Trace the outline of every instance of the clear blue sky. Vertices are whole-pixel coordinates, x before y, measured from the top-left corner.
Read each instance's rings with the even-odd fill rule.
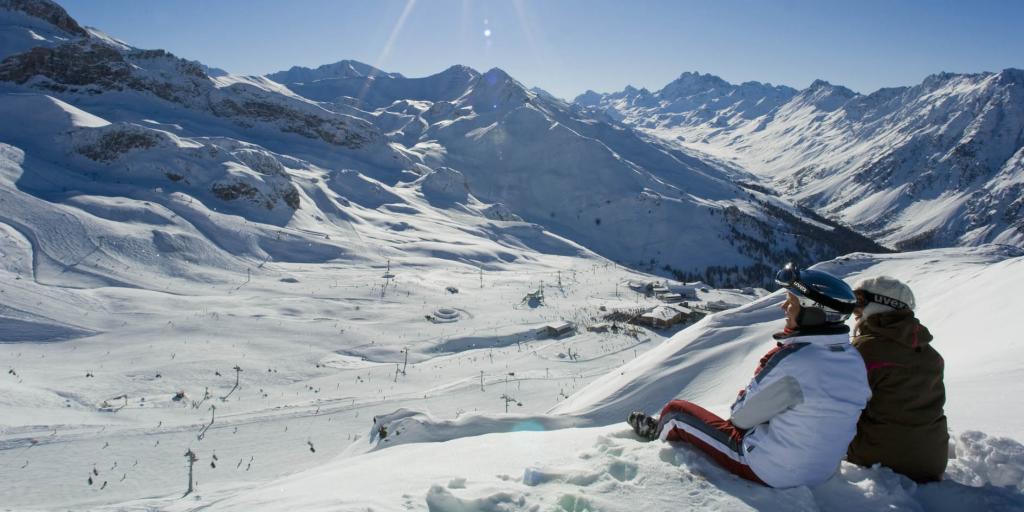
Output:
[[[686,70],[712,73],[732,82],[754,80],[802,88],[818,77],[866,93],[882,87],[915,84],[931,73],[996,71],[1009,67],[1024,68],[1024,1],[908,1],[776,1],[728,0],[715,1],[495,0],[279,0],[58,0],[80,23],[98,28],[139,48],[158,48],[239,74],[265,74],[298,65],[312,67],[350,58],[413,77],[427,76],[459,63],[483,70],[498,66],[529,86],[538,86],[569,99],[589,88],[606,93],[631,85],[657,90]]]

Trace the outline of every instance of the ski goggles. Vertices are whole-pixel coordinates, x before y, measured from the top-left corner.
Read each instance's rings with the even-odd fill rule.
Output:
[[[775,280],[776,284],[798,295],[816,303],[829,308],[842,314],[851,314],[856,304],[837,300],[823,293],[802,281],[800,269],[793,263],[789,261],[777,274]]]
[[[791,261],[785,265],[783,269],[778,272],[775,278],[775,282],[780,286],[787,288],[791,287],[797,282],[799,282],[800,271]]]

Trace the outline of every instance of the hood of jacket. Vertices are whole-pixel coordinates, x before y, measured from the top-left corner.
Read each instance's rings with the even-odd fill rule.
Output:
[[[875,314],[862,319],[858,325],[858,335],[871,335],[913,348],[921,347],[931,342],[933,338],[928,329],[917,320],[912,310],[900,310]]]

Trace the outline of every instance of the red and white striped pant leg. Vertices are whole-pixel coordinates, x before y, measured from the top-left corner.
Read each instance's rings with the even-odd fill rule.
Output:
[[[683,400],[672,400],[663,408],[659,421],[659,438],[663,441],[685,441],[703,451],[720,465],[736,475],[759,484],[766,485],[747,464],[742,451],[742,442],[744,431],[739,429],[729,421],[725,420],[697,405]]]

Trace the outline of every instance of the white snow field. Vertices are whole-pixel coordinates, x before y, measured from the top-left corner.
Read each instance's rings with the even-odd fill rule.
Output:
[[[540,255],[482,273],[466,265],[423,258],[392,258],[387,280],[384,265],[267,264],[246,274],[226,271],[201,279],[163,281],[167,291],[105,286],[81,289],[41,285],[18,262],[32,259],[32,245],[9,228],[0,247],[5,256],[2,321],[31,324],[39,337],[0,344],[4,373],[0,378],[0,477],[4,509],[253,510],[626,510],[636,507],[796,510],[1023,510],[1024,448],[1019,444],[1024,418],[1013,397],[1024,391],[1017,292],[1024,283],[1024,256],[1016,249],[994,246],[887,255],[854,254],[820,266],[850,279],[883,273],[907,279],[917,294],[920,315],[947,361],[948,414],[956,443],[945,482],[920,486],[885,469],[847,466],[831,481],[814,489],[771,490],[740,481],[688,446],[638,442],[622,420],[631,409],[655,410],[672,397],[686,397],[723,414],[779,327],[779,292],[707,318],[670,336],[641,328],[636,336],[578,331],[557,339],[537,339],[532,331],[549,320],[568,319],[587,325],[605,309],[655,302],[628,290],[624,280],[643,278],[597,258]],[[188,479],[185,451],[195,451],[197,491],[182,499]],[[544,305],[519,304],[544,281]],[[701,297],[742,302],[740,292],[711,291]],[[457,312],[455,322],[428,322],[441,308]],[[242,368],[236,390],[234,365]]]

